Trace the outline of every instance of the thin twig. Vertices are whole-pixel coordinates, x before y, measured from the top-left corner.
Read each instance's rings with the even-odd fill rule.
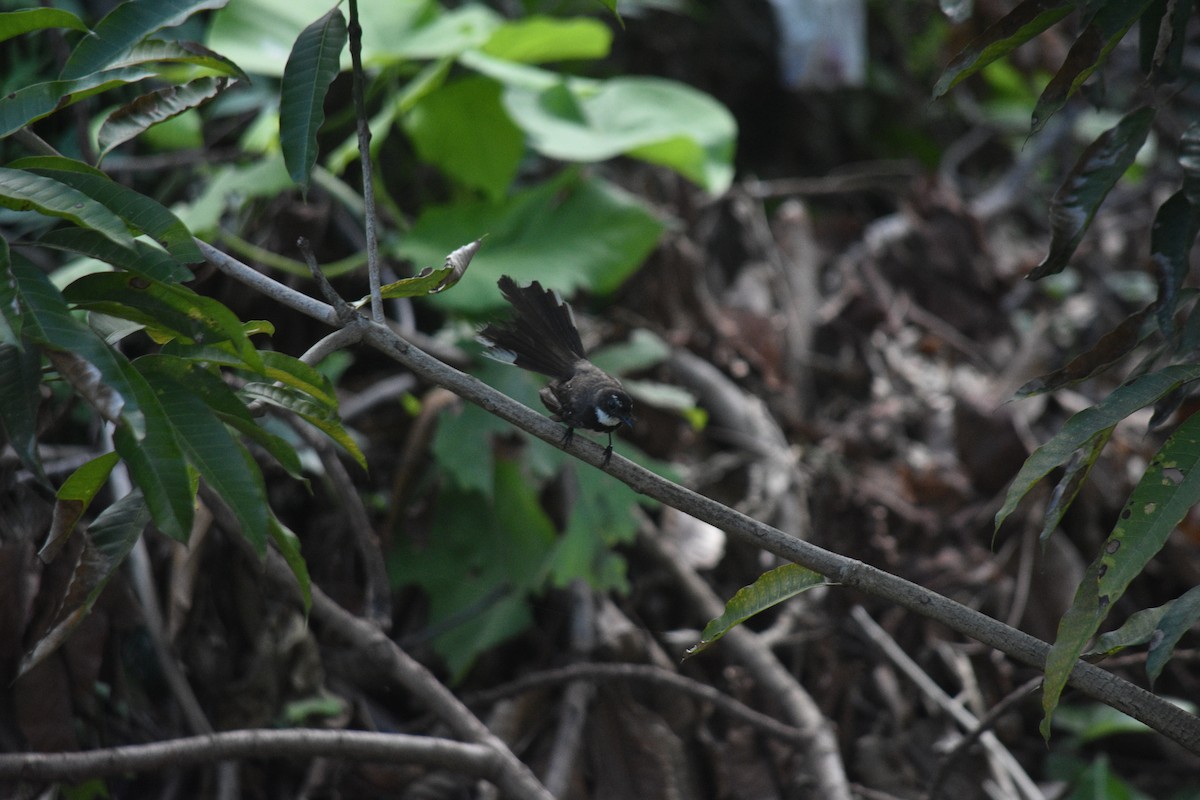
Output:
[[[362,30],[359,21],[357,0],[350,0],[348,33],[352,65],[352,90],[357,126],[358,143],[362,172],[366,244],[371,308],[371,318],[374,322],[382,324],[384,320],[379,265],[377,227],[377,215],[375,205],[370,148],[371,135],[365,105],[363,86],[364,82],[361,53],[362,45]]]
[[[979,726],[979,721],[958,701],[951,697],[934,682],[870,616],[862,606],[855,606],[851,611],[851,615],[871,641],[876,644],[893,663],[924,693],[966,730],[973,730]],[[1013,756],[989,730],[981,734],[981,741],[993,759],[999,763],[1016,784],[1022,795],[1033,800],[1044,800],[1044,795]]]
[[[463,772],[492,781],[498,780],[503,763],[493,748],[477,743],[461,743],[439,738],[401,734],[301,729],[297,730],[236,730],[151,743],[80,752],[0,754],[0,778],[30,781],[60,781],[77,782],[85,779],[131,772],[179,769],[209,762],[248,758],[301,758],[330,757],[350,760],[421,764]]]

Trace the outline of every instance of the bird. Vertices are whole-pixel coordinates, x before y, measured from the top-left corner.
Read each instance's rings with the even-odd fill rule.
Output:
[[[608,445],[601,465],[607,467],[613,451],[612,433],[623,425],[632,427],[634,423],[632,399],[618,380],[590,362],[587,358],[569,305],[553,290],[545,288],[537,281],[521,287],[510,276],[504,275],[497,280],[500,290],[516,313],[509,322],[488,324],[476,337],[486,347],[485,354],[493,359],[547,376],[552,380],[539,391],[539,396],[554,420],[567,425],[562,444],[569,444],[576,428],[608,433]]]

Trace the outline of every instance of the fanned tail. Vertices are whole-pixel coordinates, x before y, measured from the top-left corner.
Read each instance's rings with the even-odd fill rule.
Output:
[[[488,355],[499,360],[561,380],[569,379],[574,373],[576,361],[586,356],[569,306],[552,290],[544,289],[537,280],[522,288],[510,276],[501,276],[497,284],[515,311],[514,319],[506,323],[489,324],[479,333],[479,340],[490,348]]]

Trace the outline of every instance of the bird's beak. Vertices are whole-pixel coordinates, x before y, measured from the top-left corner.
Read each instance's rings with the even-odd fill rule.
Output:
[[[624,416],[620,418],[621,422],[626,426],[632,428],[636,419],[632,416]]]

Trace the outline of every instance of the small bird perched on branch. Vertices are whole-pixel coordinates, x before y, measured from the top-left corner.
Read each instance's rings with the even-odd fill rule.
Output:
[[[478,340],[489,348],[485,353],[494,359],[545,375],[553,380],[539,391],[539,397],[555,419],[568,426],[562,443],[570,443],[575,428],[609,433],[603,464],[607,467],[612,453],[612,432],[622,425],[633,426],[632,400],[619,381],[588,361],[570,308],[555,291],[543,288],[537,280],[522,288],[510,276],[502,276],[497,284],[515,311],[515,317],[507,323],[489,324],[479,333]]]

